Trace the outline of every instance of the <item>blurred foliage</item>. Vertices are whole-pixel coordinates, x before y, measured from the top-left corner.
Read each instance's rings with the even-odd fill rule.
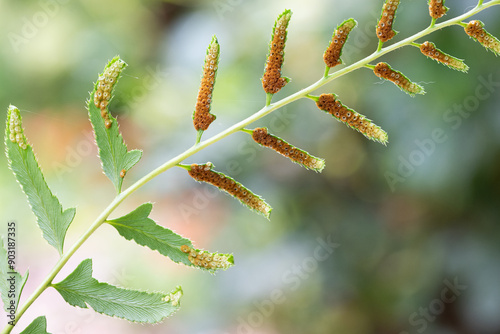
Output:
[[[20,322],[23,327],[40,314],[47,314],[49,332],[193,333],[198,334],[249,333],[247,325],[256,333],[424,333],[499,333],[500,221],[500,67],[497,58],[473,41],[458,26],[441,30],[428,38],[443,51],[464,59],[471,69],[468,74],[453,71],[421,55],[417,48],[404,48],[381,58],[427,89],[427,95],[411,98],[363,69],[331,83],[317,92],[334,92],[347,105],[370,118],[390,134],[388,147],[369,141],[317,109],[312,101],[299,101],[264,118],[255,124],[326,160],[325,172],[318,175],[252,143],[248,135],[238,133],[189,159],[188,163],[212,161],[218,168],[260,194],[274,207],[271,223],[247,210],[232,199],[193,182],[183,170],[171,170],[147,185],[115,212],[114,218],[127,213],[146,201],[155,202],[152,218],[194,241],[197,247],[235,253],[235,268],[214,276],[170,263],[166,258],[121,239],[111,228],[103,227],[77,253],[60,277],[72,271],[83,258],[94,257],[95,278],[122,286],[158,291],[181,283],[185,293],[180,312],[159,326],[143,327],[68,307],[55,293],[46,292]],[[144,149],[144,159],[126,175],[124,187],[193,143],[196,135],[191,122],[206,46],[214,33],[218,36],[222,53],[212,109],[218,118],[204,136],[208,137],[260,109],[266,100],[260,83],[273,21],[285,7],[293,10],[283,74],[293,79],[275,98],[284,97],[319,79],[323,72],[322,55],[337,24],[352,16],[359,23],[346,45],[344,60],[350,64],[376,49],[375,27],[382,1],[240,1],[236,0],[184,1],[130,0],[126,2],[50,0],[32,1],[0,0],[0,103],[3,116],[10,102],[22,110],[25,128],[52,190],[57,193],[64,207],[77,205],[77,219],[68,232],[68,246],[113,198],[113,188],[101,171],[85,108],[88,92],[107,61],[118,54],[129,64],[112,105],[129,148]],[[19,271],[30,267],[31,276],[25,291],[32,291],[57,260],[57,255],[41,237],[25,199],[7,166],[4,155],[0,155],[0,206],[4,223],[13,219],[18,224]],[[426,1],[402,1],[395,23],[396,40],[425,28],[430,23]],[[500,8],[495,7],[477,16],[491,33],[500,37]],[[318,240],[329,237],[339,245],[325,260],[313,262]],[[442,290],[455,280],[466,286],[453,303],[440,303]],[[447,17],[457,16],[476,4],[473,0],[449,1]],[[398,173],[398,168],[409,174],[391,188],[386,172]],[[426,319],[419,311],[431,308],[435,314]],[[273,291],[283,292],[279,302],[272,302]],[[432,137],[437,128],[443,139],[439,144]],[[417,163],[406,171],[403,160]],[[483,85],[493,80],[490,90]]]

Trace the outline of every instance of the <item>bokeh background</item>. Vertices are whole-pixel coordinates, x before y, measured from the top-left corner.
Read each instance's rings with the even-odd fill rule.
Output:
[[[182,169],[172,169],[152,181],[124,202],[112,216],[124,215],[146,201],[154,202],[153,219],[191,239],[200,248],[234,253],[236,266],[215,276],[174,264],[157,253],[125,241],[110,226],[101,227],[75,255],[55,280],[60,281],[84,259],[93,257],[95,278],[125,287],[166,292],[181,284],[185,292],[180,312],[156,326],[129,323],[68,306],[54,290],[47,290],[19,322],[21,329],[39,315],[46,314],[50,333],[188,333],[192,334],[303,333],[367,334],[372,333],[500,333],[500,59],[467,37],[458,25],[428,37],[441,49],[465,60],[471,68],[468,74],[453,71],[421,55],[417,48],[406,47],[381,58],[427,88],[427,95],[411,98],[389,83],[383,83],[368,70],[363,68],[321,88],[317,93],[336,92],[344,103],[370,118],[388,132],[390,140],[388,147],[369,141],[317,109],[312,101],[300,100],[258,121],[256,126],[268,126],[273,133],[326,160],[327,167],[320,175],[304,169],[271,151],[257,147],[246,133],[234,134],[190,158],[187,163],[209,161],[262,196],[274,207],[271,222],[254,214],[229,197],[193,181]],[[348,64],[371,53],[378,43],[373,32],[383,1],[276,0],[176,0],[80,1],[68,0],[15,1],[0,0],[0,108],[3,120],[9,102],[22,109],[26,134],[33,145],[48,182],[65,207],[77,206],[77,218],[68,231],[66,245],[72,244],[112,199],[114,189],[101,170],[85,108],[88,92],[107,61],[118,54],[130,65],[120,82],[111,109],[118,118],[127,146],[144,150],[143,160],[126,175],[125,186],[193,144],[196,135],[191,122],[205,51],[213,33],[218,36],[222,52],[212,111],[218,116],[204,137],[211,136],[260,109],[266,99],[260,83],[273,21],[282,10],[289,7],[294,13],[289,29],[284,74],[294,79],[274,99],[289,95],[319,79],[324,69],[322,55],[336,26],[350,16],[360,23],[346,44],[344,60]],[[0,157],[0,203],[2,232],[9,220],[18,223],[18,270],[31,270],[23,299],[36,287],[57,260],[57,252],[44,241],[28,205],[2,153]],[[427,1],[402,1],[395,22],[398,40],[429,25]],[[489,32],[500,36],[499,6],[474,17],[484,21]],[[476,4],[473,0],[451,2],[447,17],[457,16]]]

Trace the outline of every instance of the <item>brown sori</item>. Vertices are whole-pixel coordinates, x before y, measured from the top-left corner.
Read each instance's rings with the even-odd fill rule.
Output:
[[[392,82],[397,85],[400,89],[404,91],[413,97],[416,94],[425,94],[425,91],[423,87],[417,84],[412,82],[405,76],[400,72],[392,69],[389,64],[383,62],[379,62],[374,68],[374,72],[376,76],[383,78]]]
[[[445,5],[445,0],[429,0],[429,13],[432,18],[436,19],[440,18],[445,15],[448,9]]]
[[[196,130],[201,130],[205,131],[216,118],[213,114],[210,113],[213,91],[216,79],[219,59],[220,48],[216,37],[214,36],[207,50],[207,54],[205,60],[203,74],[193,117],[193,123]]]
[[[347,39],[350,32],[357,24],[355,20],[351,18],[343,22],[338,26],[333,35],[332,40],[329,46],[325,52],[323,57],[326,65],[331,68],[337,65],[342,63],[342,60],[340,59],[343,47]]]
[[[451,68],[464,72],[467,72],[469,68],[462,60],[454,57],[441,51],[441,50],[437,49],[434,43],[426,41],[420,45],[420,49],[422,53],[428,57],[433,59],[446,65]]]
[[[484,29],[484,24],[480,21],[474,20],[469,22],[465,28],[465,32],[471,37],[477,40],[481,44],[485,47],[493,52],[497,55],[500,55],[500,42],[497,38],[490,34]]]
[[[213,166],[211,163],[201,165],[195,164],[190,165],[189,175],[197,181],[209,183],[226,192],[237,199],[243,204],[252,209],[262,214],[269,219],[270,214],[272,209],[262,198],[254,194],[248,189],[230,177],[227,176],[222,173],[218,172],[212,170]]]
[[[253,130],[252,137],[254,141],[261,145],[272,149],[284,156],[289,158],[292,161],[310,169],[321,172],[325,166],[324,160],[313,156],[306,152],[290,144],[278,137],[268,133],[267,128],[257,128]]]
[[[262,81],[263,87],[266,93],[273,94],[279,92],[291,79],[281,76],[281,70],[284,60],[284,52],[287,35],[287,29],[292,13],[290,10],[285,10],[277,19],[274,27],[272,39],[270,45],[270,49]]]
[[[396,13],[397,8],[400,2],[399,0],[386,0],[383,6],[382,13],[376,29],[377,36],[381,42],[385,42],[391,39],[395,36],[397,32],[392,29],[394,20]]]
[[[367,138],[381,143],[386,145],[388,138],[387,133],[364,116],[349,108],[342,104],[341,100],[338,100],[335,94],[322,94],[316,103],[318,108],[329,113],[339,121],[360,132]]]

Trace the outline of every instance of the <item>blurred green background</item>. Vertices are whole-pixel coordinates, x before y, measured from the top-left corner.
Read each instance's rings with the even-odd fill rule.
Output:
[[[458,25],[428,37],[442,50],[464,59],[471,69],[468,74],[453,71],[423,56],[416,48],[406,47],[381,58],[426,88],[428,94],[411,98],[364,68],[335,81],[316,93],[335,92],[345,104],[366,115],[390,134],[388,147],[369,141],[317,109],[311,101],[301,100],[273,113],[255,124],[326,160],[327,167],[320,175],[304,169],[271,151],[257,147],[245,133],[234,134],[189,159],[187,163],[210,161],[265,198],[275,208],[270,222],[249,211],[228,196],[193,181],[181,168],[168,171],[134,194],[112,216],[117,217],[148,201],[154,202],[153,219],[194,241],[196,247],[234,253],[236,266],[215,276],[174,264],[157,253],[123,240],[112,228],[103,225],[74,256],[55,281],[61,280],[85,258],[93,257],[95,278],[130,288],[168,291],[180,283],[185,290],[181,310],[162,324],[147,327],[69,307],[53,289],[44,293],[18,324],[21,329],[39,315],[46,314],[50,333],[188,333],[192,334],[263,333],[360,333],[500,333],[500,59],[467,37]],[[10,102],[22,110],[25,131],[34,148],[48,183],[65,207],[77,206],[77,218],[68,232],[66,246],[71,245],[113,198],[113,186],[102,173],[85,107],[88,92],[107,61],[118,54],[130,65],[119,83],[111,110],[118,118],[127,146],[144,150],[143,160],[126,175],[125,187],[163,162],[191,146],[196,136],[190,119],[195,104],[205,51],[213,33],[220,39],[221,57],[212,110],[218,117],[205,135],[206,139],[260,109],[266,99],[260,83],[273,21],[285,7],[293,10],[283,73],[293,79],[274,99],[282,98],[320,79],[324,69],[322,55],[337,24],[352,16],[359,23],[345,48],[343,60],[349,64],[371,53],[378,43],[373,32],[383,1],[274,0],[81,1],[61,0],[22,1],[0,0],[0,104],[3,118]],[[10,220],[18,223],[18,270],[31,270],[25,293],[32,292],[57,260],[57,252],[42,239],[34,217],[2,154],[0,158],[0,203],[2,232]],[[402,1],[395,24],[399,39],[425,28],[430,22],[426,1]],[[485,21],[487,30],[500,37],[500,8],[495,7],[474,17]],[[452,1],[447,18],[459,15],[476,4],[472,1]]]

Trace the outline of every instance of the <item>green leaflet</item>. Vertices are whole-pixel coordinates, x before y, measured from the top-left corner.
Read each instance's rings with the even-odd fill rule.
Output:
[[[19,109],[13,106],[9,106],[5,136],[6,154],[9,162],[9,166],[14,173],[23,190],[27,197],[32,210],[36,217],[44,238],[62,254],[65,234],[74,217],[76,212],[76,208],[63,209],[58,199],[51,192],[45,180],[32,149],[31,145],[28,145],[22,129],[22,120],[20,114]]]
[[[152,203],[145,203],[130,213],[122,217],[112,220],[106,221],[116,229],[121,236],[128,240],[133,240],[140,245],[148,247],[153,250],[156,250],[163,255],[168,257],[173,261],[177,263],[182,263],[187,265],[191,265],[186,254],[180,250],[181,245],[186,245],[192,247],[191,241],[159,225],[154,221],[148,217],[152,209]]]
[[[41,316],[37,318],[26,328],[19,334],[51,334],[49,333],[48,333],[46,327],[47,327],[46,318],[45,316]]]
[[[190,253],[181,251],[181,245],[197,252],[200,250],[194,249],[191,241],[158,224],[149,217],[152,207],[152,203],[145,203],[130,213],[124,216],[107,222],[116,229],[121,236],[128,240],[133,240],[138,244],[157,251],[161,254],[168,257],[173,261],[177,263],[182,263],[188,266],[199,267],[213,271],[217,269],[226,269],[233,264],[232,255],[213,253],[209,255],[223,257],[230,259],[226,266],[213,268],[200,266],[196,265],[195,261],[190,260]]]
[[[143,151],[135,150],[128,151],[122,136],[119,131],[117,120],[108,111],[108,105],[112,98],[112,94],[117,81],[121,75],[121,71],[127,66],[119,57],[115,57],[107,65],[96,83],[88,101],[88,108],[90,120],[94,129],[95,136],[104,173],[113,183],[118,193],[121,192],[123,179],[120,175],[123,169],[126,172],[136,164],[140,159]],[[101,99],[106,104],[102,109],[95,104],[96,98],[96,93],[104,91],[100,86],[105,80],[114,80],[109,85],[109,100]],[[112,68],[120,70],[114,72],[117,77],[111,77],[109,73],[113,73]],[[106,118],[111,124],[109,130],[105,124]],[[103,109],[107,113],[105,118],[101,113]]]
[[[170,293],[150,293],[142,291],[119,288],[106,283],[101,283],[92,277],[92,259],[86,259],[67,277],[59,283],[52,285],[70,305],[85,308],[89,306],[97,312],[110,316],[114,316],[135,322],[146,323],[157,323],[169,316],[179,309],[179,300],[182,295],[182,289],[178,287]]]
[[[9,321],[14,320],[8,316],[13,315],[16,311],[19,304],[19,300],[23,289],[29,275],[29,271],[23,276],[15,270],[15,263],[8,263],[8,253],[4,245],[3,237],[0,241],[0,293],[4,306],[4,310],[6,311]]]

